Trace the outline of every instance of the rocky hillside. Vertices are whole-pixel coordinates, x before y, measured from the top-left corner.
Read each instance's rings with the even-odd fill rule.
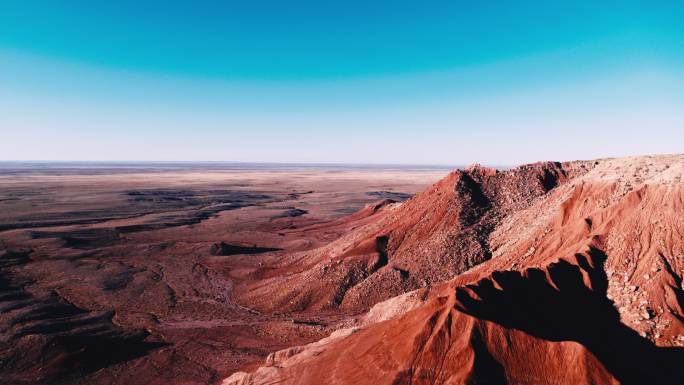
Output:
[[[548,162],[522,166],[511,170],[501,171],[475,166],[453,172],[423,192],[400,204],[388,200],[367,209],[346,220],[350,221],[363,216],[374,216],[365,224],[357,226],[345,236],[318,249],[287,256],[275,266],[270,263],[264,270],[287,270],[288,274],[276,274],[253,285],[239,288],[237,292],[244,302],[266,311],[294,311],[342,308],[353,310],[364,310],[376,303],[408,291],[447,280],[493,257],[489,237],[504,219],[528,207],[572,176],[586,170],[574,164],[569,165]]]
[[[684,293],[681,280],[684,272],[684,155],[528,165],[502,172],[476,167],[454,173],[402,205],[386,205],[374,220],[308,258],[331,256],[285,278],[274,278],[268,282],[283,293],[274,297],[273,304],[285,298],[299,306],[366,306],[413,288],[426,287],[376,305],[354,324],[315,344],[290,349],[272,355],[265,365],[252,373],[236,373],[223,384],[295,383],[300,384],[506,384],[684,384],[684,375],[678,367],[684,358]],[[358,274],[347,280],[344,295],[329,304],[300,299],[325,294],[314,292],[329,275],[350,265],[355,262]]]

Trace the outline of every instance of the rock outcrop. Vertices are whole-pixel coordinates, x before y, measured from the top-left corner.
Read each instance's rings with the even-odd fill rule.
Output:
[[[223,384],[322,384],[679,384],[684,383],[684,376],[679,367],[684,360],[684,288],[681,283],[684,270],[684,156],[659,156],[562,163],[542,163],[500,172],[475,167],[456,172],[400,206],[388,207],[376,220],[325,249],[328,254],[337,249],[337,266],[347,266],[348,260],[385,254],[386,263],[375,270],[367,269],[334,306],[368,307],[383,297],[421,286],[415,279],[425,279],[428,289],[424,302],[412,303],[410,311],[392,318],[375,317],[376,321],[333,335],[312,350],[302,349],[251,373],[243,373],[227,379]],[[294,287],[291,292],[301,293],[308,286],[302,281],[302,288]],[[379,236],[384,236],[382,249],[377,247]],[[311,269],[297,273],[305,277]]]

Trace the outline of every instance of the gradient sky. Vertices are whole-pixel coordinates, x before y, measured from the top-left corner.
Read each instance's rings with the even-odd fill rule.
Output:
[[[193,160],[431,164],[465,164],[475,162],[504,165],[540,160],[561,160],[684,151],[684,1],[568,1],[564,6],[555,1],[184,1],[60,1],[0,0],[0,160]]]

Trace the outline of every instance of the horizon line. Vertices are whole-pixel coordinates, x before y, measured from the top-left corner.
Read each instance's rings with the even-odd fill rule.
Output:
[[[115,165],[120,164],[137,165],[135,164],[144,165],[164,164],[173,165],[210,164],[257,165],[291,166],[343,166],[362,167],[366,166],[409,167],[445,168],[464,167],[473,164],[480,164],[477,162],[473,162],[466,164],[446,164],[424,163],[390,163],[358,162],[308,162],[286,161],[246,161],[224,160],[44,160],[34,159],[30,160],[0,159],[0,165],[7,164],[43,164],[47,165],[70,164],[108,164]],[[483,166],[490,167],[510,167],[510,165],[499,165],[483,164]]]

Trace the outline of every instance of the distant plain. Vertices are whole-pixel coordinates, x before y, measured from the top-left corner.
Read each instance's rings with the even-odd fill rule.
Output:
[[[4,289],[26,299],[25,308],[0,314],[0,326],[8,332],[0,343],[0,359],[8,363],[1,376],[10,383],[53,382],[81,383],[210,384],[237,370],[246,370],[263,361],[268,352],[319,339],[334,329],[339,315],[329,319],[320,314],[315,322],[290,315],[265,315],[231,301],[231,292],[250,267],[250,253],[269,252],[275,255],[318,247],[342,235],[347,227],[321,226],[383,199],[404,200],[447,174],[450,168],[419,166],[313,165],[208,163],[4,162],[0,165],[0,248],[6,252],[1,272]],[[15,344],[27,328],[40,337]]]

